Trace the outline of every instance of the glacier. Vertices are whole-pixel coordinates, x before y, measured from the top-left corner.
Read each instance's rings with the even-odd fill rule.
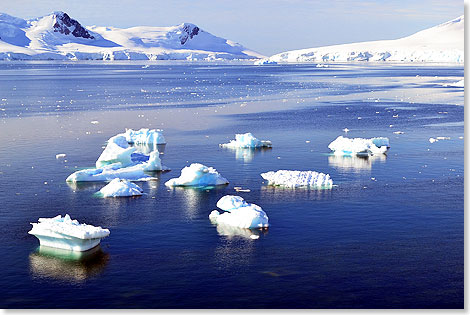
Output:
[[[193,163],[189,166],[182,168],[180,177],[171,179],[166,182],[165,185],[171,187],[183,186],[202,187],[222,185],[225,185],[229,183],[227,179],[221,176],[214,168],[205,166],[205,165],[198,163]]]
[[[161,27],[141,26],[126,28],[122,28],[98,26],[84,26],[64,12],[57,11],[44,16],[27,20],[0,13],[0,60],[166,60],[215,60],[256,59],[264,57],[260,54],[232,41],[214,35],[191,23],[184,23],[169,27]]]
[[[241,228],[255,229],[260,228],[265,228],[269,227],[268,217],[260,206],[253,204],[248,204],[242,197],[230,195],[226,195],[217,202],[217,207],[224,211],[222,213],[217,210],[212,211],[209,216],[210,221],[214,224],[221,225],[226,225]]]
[[[143,190],[137,185],[125,179],[115,178],[100,190],[97,194],[102,197],[125,197],[140,196],[143,194]]]
[[[290,188],[305,187],[325,189],[329,189],[333,187],[333,182],[329,174],[325,174],[320,172],[312,171],[279,170],[275,172],[272,171],[261,174],[261,177],[267,181],[268,181],[268,185],[277,186],[289,187]]]
[[[455,63],[464,63],[464,14],[462,16],[428,29],[423,30],[407,37],[393,40],[385,40],[362,42],[347,44],[327,46],[315,48],[309,48],[284,52],[272,56],[263,60],[257,61],[257,64],[261,64],[273,62],[316,62],[320,63],[327,62],[356,62],[360,61],[379,62],[383,61],[394,62],[432,62]]]
[[[51,218],[39,218],[38,223],[31,223],[33,227],[28,233],[35,236],[39,239],[41,246],[45,246],[75,251],[86,251],[98,245],[102,238],[109,236],[110,232],[109,230],[82,223],[81,225],[77,220],[72,220],[67,213],[63,218],[61,215]]]
[[[329,144],[329,149],[333,151],[337,155],[363,155],[386,154],[390,147],[389,139],[385,137],[372,138],[368,139],[360,138],[347,138],[342,136],[338,136],[334,141]]]
[[[220,144],[221,147],[230,148],[259,148],[266,147],[271,149],[272,145],[271,141],[267,140],[260,140],[255,137],[250,133],[247,133],[243,134],[236,134],[235,136],[235,140],[230,140],[230,143]]]

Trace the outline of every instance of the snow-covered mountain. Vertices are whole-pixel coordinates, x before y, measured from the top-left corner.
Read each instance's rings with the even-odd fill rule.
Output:
[[[135,27],[124,29],[112,27],[85,27],[66,13],[58,11],[42,17],[27,20],[0,13],[0,60],[26,60],[61,59],[79,60],[86,59],[123,60],[134,59],[149,60],[165,59],[188,60],[241,59],[249,59],[262,58],[263,56],[246,48],[239,44],[213,35],[203,30],[194,24],[186,23],[170,27]]]
[[[394,40],[387,40],[363,42],[289,51],[274,55],[264,60],[258,61],[258,64],[263,64],[279,62],[329,62],[370,61],[413,62],[441,62],[464,63],[464,15],[453,20],[425,30],[416,33],[410,36]]]

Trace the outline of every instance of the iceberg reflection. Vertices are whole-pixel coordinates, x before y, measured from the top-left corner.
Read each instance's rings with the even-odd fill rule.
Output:
[[[329,165],[342,171],[349,172],[353,172],[370,171],[372,168],[372,164],[378,162],[385,163],[387,156],[384,154],[376,154],[378,155],[366,156],[351,156],[329,155],[328,160]]]
[[[109,260],[109,254],[103,252],[100,246],[84,252],[77,252],[42,246],[41,246],[34,252],[29,255],[30,271],[34,277],[52,279],[73,282],[82,282],[89,278],[97,275],[103,271]]]
[[[258,148],[225,148],[228,150],[235,152],[235,157],[237,160],[241,160],[247,163],[252,161],[255,155],[260,154],[261,154],[267,151],[271,151],[273,149],[270,147],[262,147]]]
[[[261,186],[260,194],[261,198],[268,200],[271,202],[281,202],[305,200],[326,200],[331,199],[332,189],[311,189],[307,187],[302,187],[292,188],[288,187],[267,185],[268,186]]]
[[[228,225],[224,224],[218,224],[217,226],[216,224],[217,233],[221,236],[225,236],[229,239],[232,239],[234,237],[242,237],[248,239],[257,239],[262,235],[266,235],[268,231],[268,229],[254,229],[242,228]]]

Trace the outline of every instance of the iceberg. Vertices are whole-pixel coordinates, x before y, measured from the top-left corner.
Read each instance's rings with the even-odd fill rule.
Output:
[[[209,216],[210,221],[214,224],[221,225],[226,225],[246,229],[250,229],[265,228],[269,227],[268,217],[260,206],[253,204],[248,204],[242,197],[230,195],[226,195],[217,202],[217,207],[224,211],[222,213],[217,210],[212,211]]]
[[[194,163],[189,166],[184,167],[181,171],[180,177],[171,179],[166,182],[165,185],[170,187],[179,186],[187,186],[200,187],[222,185],[229,184],[228,180],[221,176],[214,168],[205,166],[205,165],[198,163]]]
[[[127,180],[123,179],[115,178],[98,192],[99,195],[103,197],[122,197],[141,196],[143,192],[142,188],[135,184]]]
[[[348,138],[340,136],[330,143],[328,147],[337,155],[364,155],[385,154],[388,150],[390,148],[389,139],[385,137],[372,138],[368,139],[360,138]]]
[[[275,171],[277,172],[272,171],[265,173],[260,174],[264,179],[268,181],[268,185],[277,186],[282,186],[292,188],[300,187],[321,188],[331,189],[333,185],[333,182],[329,174],[326,174],[314,171],[303,171],[281,170]]]
[[[228,143],[224,144],[220,144],[221,147],[230,148],[258,148],[267,147],[271,149],[272,145],[271,141],[266,140],[266,141],[259,140],[250,133],[246,133],[244,134],[236,134],[235,136],[235,140],[232,140]]]
[[[45,246],[75,251],[86,251],[100,244],[102,238],[109,236],[110,232],[109,230],[82,223],[81,225],[77,220],[72,220],[68,214],[63,217],[59,215],[53,218],[40,218],[37,223],[31,223],[33,227],[28,233],[35,236],[39,239],[41,246]]]
[[[146,172],[169,170],[161,164],[160,153],[156,143],[150,141],[162,141],[163,136],[160,130],[156,131],[154,130],[142,129],[137,132],[138,135],[145,134],[145,136],[135,136],[133,129],[127,129],[126,133],[114,136],[109,139],[105,148],[99,157],[95,164],[96,168],[80,170],[70,175],[66,180],[68,182],[93,181],[110,181],[116,178],[131,180],[148,180],[154,178],[144,173]],[[131,146],[129,141],[138,141],[139,145]],[[154,145],[150,149],[148,145]]]

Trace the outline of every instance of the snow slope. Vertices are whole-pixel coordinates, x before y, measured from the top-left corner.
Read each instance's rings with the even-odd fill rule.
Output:
[[[410,36],[394,40],[387,40],[363,42],[289,51],[274,55],[266,59],[266,61],[275,62],[324,62],[371,61],[414,62],[441,62],[464,63],[464,15],[439,25],[416,33]]]
[[[171,59],[182,60],[187,59],[191,60],[200,59],[212,60],[217,59],[247,59],[262,58],[263,56],[246,48],[239,44],[213,35],[203,30],[194,24],[186,23],[170,27],[135,27],[124,29],[112,27],[100,27],[96,26],[84,27],[78,21],[73,19],[66,13],[58,11],[45,16],[29,20],[14,17],[0,12],[0,60],[31,59],[67,59],[76,60],[87,59],[120,60],[137,59],[144,60]]]

